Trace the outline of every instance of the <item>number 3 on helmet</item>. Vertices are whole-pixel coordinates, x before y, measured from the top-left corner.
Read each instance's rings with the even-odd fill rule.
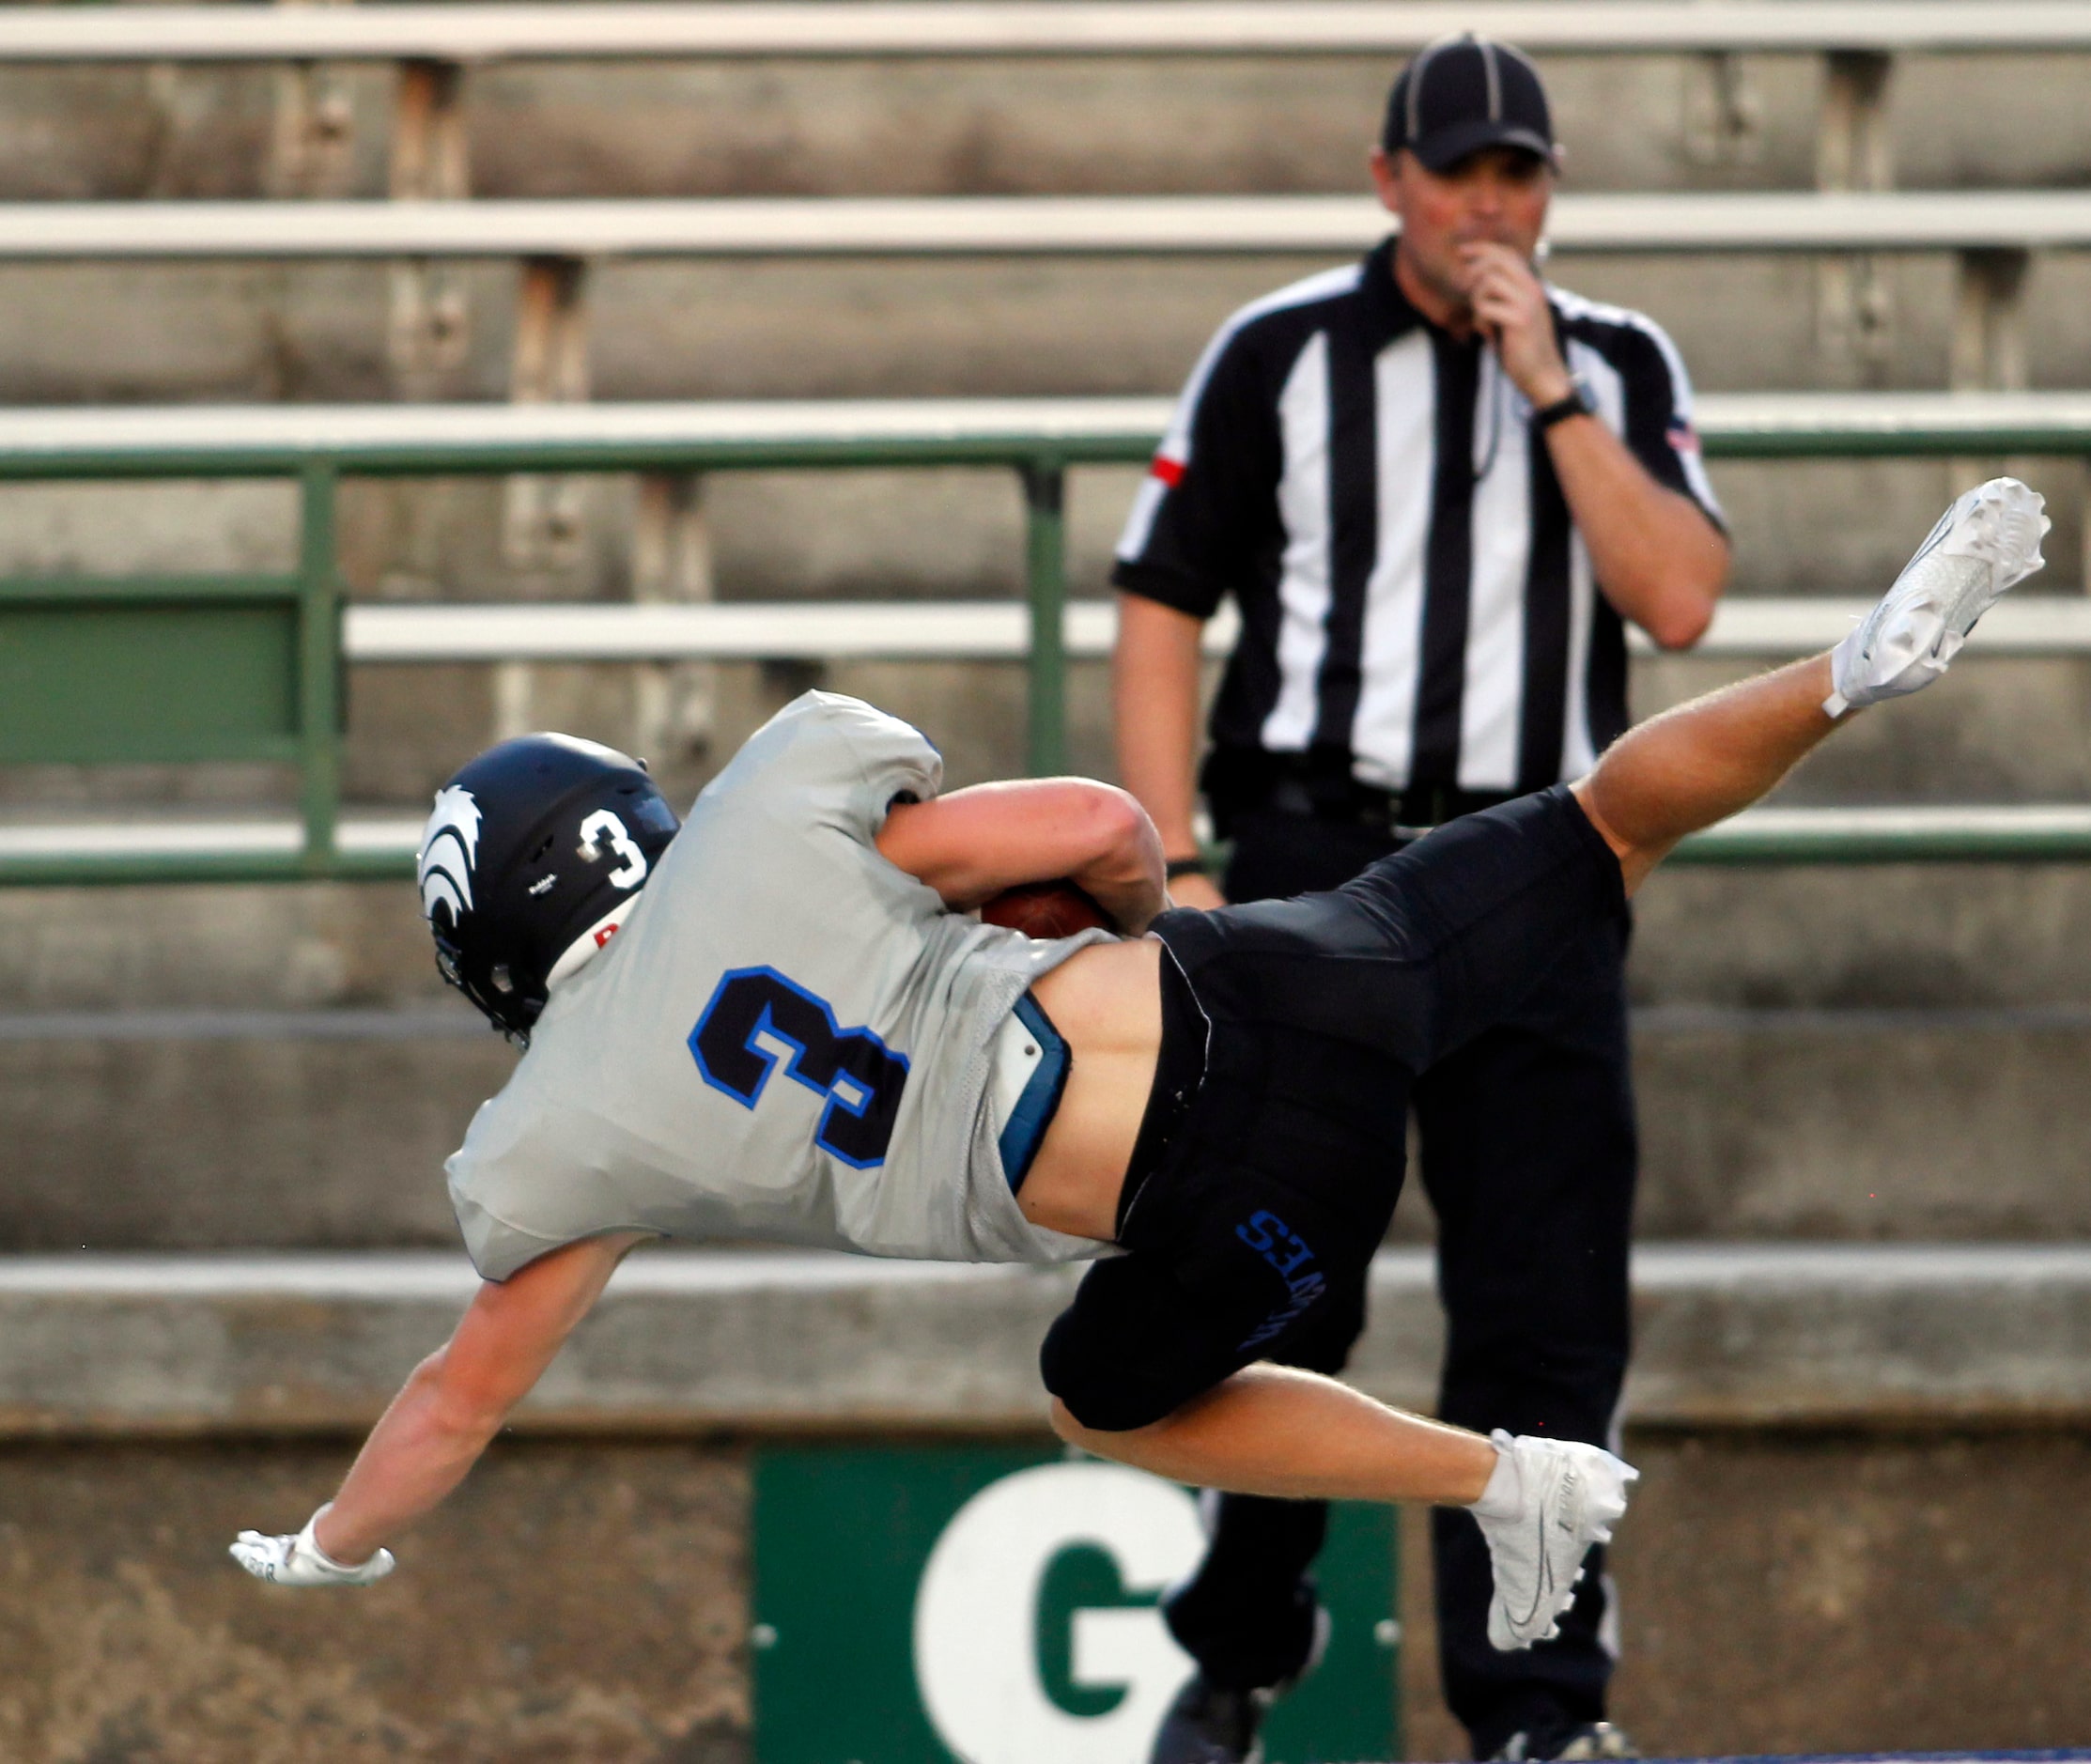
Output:
[[[438,793],[421,843],[417,867],[423,911],[432,930],[441,972],[511,1039],[525,1045],[554,981],[582,963],[609,936],[678,829],[677,818],[639,762],[613,749],[563,735],[542,733],[502,742],[459,769]]]

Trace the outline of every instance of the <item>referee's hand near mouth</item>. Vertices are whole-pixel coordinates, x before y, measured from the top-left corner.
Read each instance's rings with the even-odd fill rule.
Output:
[[[1426,317],[1455,337],[1479,336],[1533,413],[1572,410],[1579,385],[1562,351],[1548,290],[1533,265],[1557,175],[1550,163],[1521,146],[1481,148],[1437,174],[1412,150],[1375,149],[1370,162],[1382,204],[1403,222],[1394,263],[1394,276]],[[1586,422],[1561,416],[1546,426],[1547,452],[1580,537],[1590,549],[1602,592],[1612,606],[1665,648],[1686,648],[1702,635],[1727,577],[1727,547],[1703,503],[1661,482],[1591,410]]]
[[[1119,544],[1115,713],[1120,775],[1159,828],[1177,905],[1200,907],[1337,887],[1423,828],[1581,775],[1627,724],[1625,621],[1672,649],[1700,637],[1727,578],[1728,549],[1691,426],[1691,393],[1679,353],[1651,319],[1554,287],[1534,267],[1561,158],[1538,71],[1508,46],[1464,37],[1424,50],[1395,83],[1370,174],[1401,230],[1363,260],[1281,289],[1231,317],[1195,367]],[[1513,1024],[1489,1033],[1425,1076],[1414,1095],[1451,1330],[1438,1413],[1464,1425],[1605,1441],[1627,1363],[1626,1252],[1636,1157],[1624,1017],[1624,919],[1561,961]],[[1324,1535],[1323,1508],[1227,1496],[1203,1566],[1165,1602],[1171,1630],[1200,1665],[1155,1742],[1154,1764],[1223,1764],[1248,1756],[1269,1697],[1309,1665],[1320,1623],[1309,1571]],[[1482,1756],[1603,1756],[1625,1747],[1605,1716],[1607,1592],[1594,1571],[1556,1641],[1511,1658],[1485,1642],[1487,1561],[1464,1515],[1438,1515],[1433,1542],[1447,1698]],[[1200,628],[1230,596],[1243,615],[1199,767]],[[1338,1312],[1294,1357],[1314,1370],[1340,1370],[1364,1317]],[[1201,874],[1196,810],[1201,788],[1216,832],[1233,843],[1225,876]]]

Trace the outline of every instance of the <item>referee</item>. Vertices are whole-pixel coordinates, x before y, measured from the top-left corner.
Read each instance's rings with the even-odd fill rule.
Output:
[[[1196,366],[1119,544],[1115,723],[1122,777],[1160,828],[1178,905],[1222,904],[1199,862],[1193,807],[1201,783],[1216,833],[1234,842],[1223,896],[1235,902],[1332,888],[1424,828],[1583,773],[1627,724],[1625,620],[1668,649],[1696,642],[1726,581],[1729,552],[1690,424],[1690,386],[1673,345],[1648,317],[1554,288],[1533,268],[1560,158],[1538,71],[1516,50],[1468,35],[1424,49],[1394,83],[1371,176],[1402,229],[1362,261],[1285,287],[1231,317]],[[1624,917],[1556,965],[1517,1017],[1432,1070],[1415,1089],[1423,1180],[1438,1219],[1440,1288],[1449,1324],[1438,1414],[1464,1426],[1604,1442],[1614,1425],[1628,1351],[1627,1248],[1636,1157],[1622,970],[1629,928]],[[1250,1757],[1270,1695],[1311,1666],[1322,1625],[1309,1569],[1324,1534],[1323,1505],[1220,1497],[1205,1561],[1164,1603],[1170,1629],[1200,1663],[1156,1739],[1154,1764],[1225,1764]],[[1500,1654],[1484,1638],[1490,1563],[1471,1517],[1442,1509],[1432,1520],[1441,1663],[1447,1698],[1481,1758],[1631,1756],[1625,1736],[1603,1721],[1618,1630],[1599,1559],[1554,1643]],[[1212,750],[1197,772],[1200,631],[1230,596],[1242,625],[1211,720]],[[1338,1371],[1364,1321],[1359,1309],[1329,1316],[1297,1362]]]

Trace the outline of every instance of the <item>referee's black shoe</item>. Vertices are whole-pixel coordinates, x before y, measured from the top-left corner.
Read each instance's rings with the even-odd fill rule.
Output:
[[[1262,1719],[1276,1694],[1269,1689],[1230,1690],[1211,1685],[1201,1674],[1194,1674],[1174,1700],[1157,1730],[1148,1764],[1259,1764],[1263,1753],[1258,1737]]]

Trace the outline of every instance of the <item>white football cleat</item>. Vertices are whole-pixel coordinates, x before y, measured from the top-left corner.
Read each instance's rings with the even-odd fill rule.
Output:
[[[1628,1487],[1640,1474],[1606,1450],[1582,1442],[1510,1434],[1498,1429],[1490,1436],[1499,1453],[1498,1469],[1481,1501],[1471,1508],[1489,1548],[1494,1580],[1487,1627],[1490,1643],[1500,1651],[1518,1649],[1557,1635],[1558,1618],[1572,1602],[1590,1546],[1611,1540],[1611,1526],[1626,1510]]]
[[[1952,504],[1875,608],[1832,654],[1834,690],[1822,707],[1834,720],[1849,710],[1920,689],[1944,673],[1977,620],[2007,589],[2043,566],[2039,545],[2052,525],[2043,513],[2043,497],[2015,479],[2000,476],[1962,495]]]
[[[349,1565],[337,1562],[319,1548],[315,1538],[315,1526],[328,1508],[322,1505],[300,1533],[271,1536],[246,1529],[228,1549],[239,1565],[255,1577],[280,1585],[297,1586],[369,1585],[390,1573],[396,1564],[391,1551],[381,1548],[363,1564]]]

